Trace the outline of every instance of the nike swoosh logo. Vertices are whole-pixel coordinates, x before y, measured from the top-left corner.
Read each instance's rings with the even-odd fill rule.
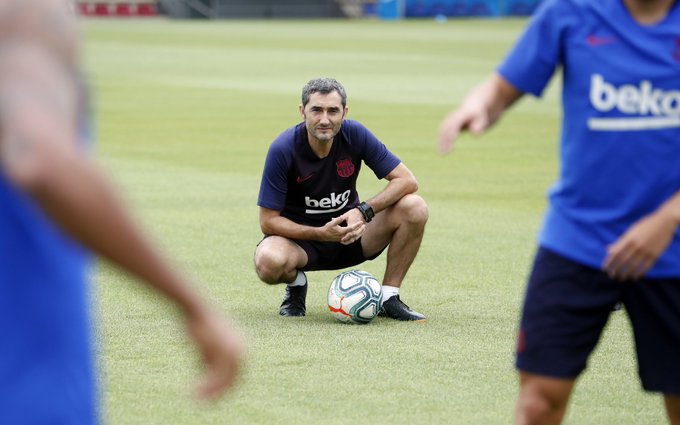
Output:
[[[298,176],[296,179],[297,184],[298,183],[302,183],[308,180],[313,177],[314,174],[313,173],[307,176],[303,177]]]
[[[610,44],[614,43],[618,40],[614,37],[600,37],[592,35],[588,35],[586,38],[586,43],[591,46],[598,46]]]

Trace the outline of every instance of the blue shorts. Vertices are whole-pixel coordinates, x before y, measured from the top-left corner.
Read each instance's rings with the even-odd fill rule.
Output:
[[[645,390],[680,395],[680,278],[666,279],[645,279],[635,282],[621,282],[610,279],[603,271],[581,265],[544,248],[539,248],[528,283],[523,307],[517,344],[516,367],[523,372],[557,378],[574,379],[585,369],[588,358],[595,347],[615,305],[620,302],[624,305],[630,319],[634,334],[640,379]]]

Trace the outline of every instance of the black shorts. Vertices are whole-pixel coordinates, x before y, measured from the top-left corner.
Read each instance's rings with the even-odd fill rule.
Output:
[[[374,255],[369,257],[363,255],[361,244],[361,239],[360,239],[346,246],[338,242],[326,242],[303,240],[293,240],[307,253],[308,259],[308,263],[301,269],[305,271],[322,270],[334,270],[354,266],[376,258],[381,254],[384,248]]]
[[[582,265],[541,247],[537,252],[526,291],[517,345],[516,365],[519,370],[529,373],[560,378],[574,379],[585,369],[587,360],[597,343],[614,306],[619,302],[623,303],[632,324],[638,361],[639,374],[644,390],[680,395],[680,279],[645,279],[634,282],[623,282],[612,280],[603,271]]]

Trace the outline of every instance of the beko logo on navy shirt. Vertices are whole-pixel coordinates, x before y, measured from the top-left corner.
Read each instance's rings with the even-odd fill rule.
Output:
[[[588,120],[588,127],[595,131],[629,131],[671,128],[680,127],[680,91],[676,90],[665,91],[654,87],[649,80],[641,80],[638,86],[627,84],[617,87],[607,82],[601,74],[593,74],[591,78],[590,91],[590,103],[597,111],[604,112],[615,110],[631,116],[599,118],[592,118]]]
[[[309,208],[304,211],[308,214],[319,214],[335,212],[341,210],[347,205],[351,192],[349,189],[344,192],[336,195],[333,191],[329,196],[317,200],[307,196],[305,198],[305,205]]]

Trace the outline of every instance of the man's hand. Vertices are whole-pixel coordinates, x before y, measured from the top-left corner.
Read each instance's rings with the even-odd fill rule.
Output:
[[[345,221],[347,223],[347,227],[355,230],[348,232],[340,241],[342,244],[347,245],[352,243],[356,241],[361,238],[366,228],[366,224],[362,214],[357,208],[353,208],[341,216]]]
[[[467,130],[472,134],[479,134],[486,130],[490,123],[490,118],[484,104],[474,97],[470,97],[460,108],[450,113],[440,124],[438,136],[438,149],[441,154],[445,154],[451,151],[453,143],[463,130]]]
[[[235,383],[244,349],[241,335],[225,317],[217,311],[206,308],[201,310],[198,314],[187,316],[186,320],[188,332],[199,351],[206,368],[204,375],[196,390],[197,396],[202,399],[215,399]]]
[[[438,150],[442,155],[451,151],[455,139],[465,130],[472,134],[477,135],[482,133],[495,123],[503,112],[506,109],[522,96],[521,92],[508,83],[505,79],[498,74],[493,74],[483,82],[470,91],[459,108],[448,115],[440,125],[438,135]]]
[[[616,241],[608,247],[606,256],[602,268],[611,278],[623,281],[640,279],[656,262],[659,257],[669,245],[677,229],[677,223],[673,216],[662,209],[641,219],[634,224]]]
[[[326,241],[339,242],[345,245],[347,245],[359,239],[365,230],[365,223],[361,214],[358,210],[353,209],[336,218],[334,218],[321,228],[322,232],[324,236],[322,240]]]

